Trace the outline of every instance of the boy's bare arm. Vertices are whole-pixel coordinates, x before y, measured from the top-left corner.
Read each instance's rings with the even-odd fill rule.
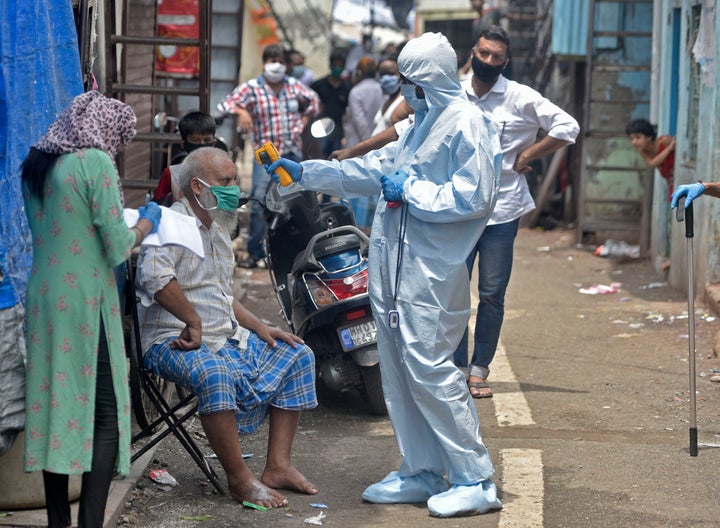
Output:
[[[387,144],[398,139],[398,134],[393,125],[383,131],[351,147],[332,152],[328,159],[341,161],[347,159],[361,156],[371,151],[381,148]]]

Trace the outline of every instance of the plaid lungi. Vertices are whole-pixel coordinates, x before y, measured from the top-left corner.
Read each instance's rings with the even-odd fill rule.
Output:
[[[238,431],[243,434],[253,433],[267,415],[270,405],[287,410],[307,410],[317,406],[315,387],[315,367],[313,353],[309,347],[298,344],[296,349],[277,339],[278,346],[273,348],[251,331],[246,350],[238,349],[238,341],[231,339],[215,354],[203,344],[200,349],[189,351],[170,349],[170,342],[175,338],[169,338],[163,342],[151,346],[144,356],[144,363],[146,368],[164,378],[191,390],[199,399],[198,411],[201,416],[229,410],[235,410]]]

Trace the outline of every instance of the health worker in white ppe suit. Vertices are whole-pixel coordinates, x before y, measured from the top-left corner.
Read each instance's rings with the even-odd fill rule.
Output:
[[[415,123],[399,140],[362,157],[343,161],[306,161],[299,164],[283,158],[265,168],[271,175],[280,165],[304,188],[346,198],[382,193],[373,222],[369,255],[370,297],[377,327],[377,335],[384,394],[402,458],[400,468],[366,489],[362,499],[375,503],[413,503],[426,501],[431,515],[445,517],[483,513],[502,507],[492,480],[493,465],[480,435],[478,416],[462,372],[453,363],[453,353],[462,336],[470,314],[470,286],[466,262],[494,208],[500,172],[501,152],[496,131],[464,96],[458,83],[456,55],[446,38],[438,33],[427,33],[407,43],[398,59],[404,97],[415,110]]]

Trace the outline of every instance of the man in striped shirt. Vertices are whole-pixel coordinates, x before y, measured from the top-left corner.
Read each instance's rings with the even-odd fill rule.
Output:
[[[243,134],[251,134],[255,150],[267,142],[273,142],[282,156],[297,161],[301,161],[303,149],[301,135],[303,130],[319,109],[319,98],[317,94],[293,77],[286,75],[286,54],[280,45],[270,45],[263,50],[263,74],[240,85],[217,106],[222,112],[238,114],[238,125]],[[265,255],[263,244],[266,228],[262,207],[254,201],[251,207],[248,247],[249,256],[238,264],[242,267],[252,268],[260,266],[264,267],[263,259]],[[263,200],[269,181],[269,177],[261,165],[255,162],[252,175],[252,197]]]

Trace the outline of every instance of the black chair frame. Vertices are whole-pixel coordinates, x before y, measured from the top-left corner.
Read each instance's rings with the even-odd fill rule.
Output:
[[[220,494],[226,495],[217,475],[186,428],[184,423],[197,413],[198,401],[194,394],[177,386],[178,402],[171,405],[168,400],[168,388],[173,389],[172,385],[144,367],[137,304],[140,301],[135,289],[135,255],[127,263],[126,308],[131,313],[131,336],[128,353],[130,361],[130,381],[134,414],[141,430],[131,438],[133,444],[146,437],[151,437],[140,449],[132,454],[130,461],[134,462],[170,434],[174,435]],[[156,433],[156,429],[164,423],[166,428]],[[145,408],[149,402],[153,409]]]

